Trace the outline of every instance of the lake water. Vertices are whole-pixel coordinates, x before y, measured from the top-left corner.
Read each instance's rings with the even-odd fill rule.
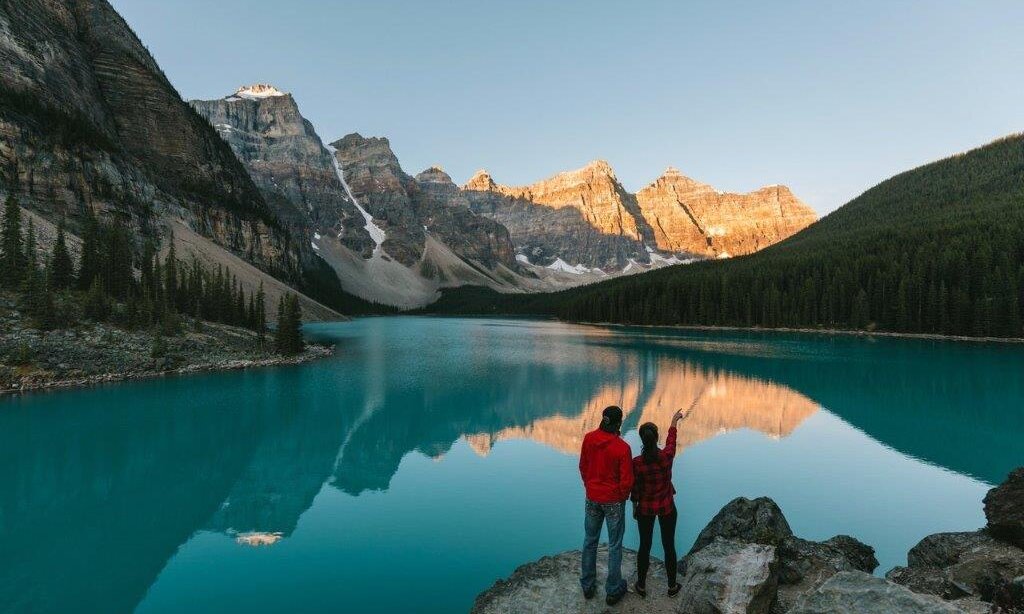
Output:
[[[476,594],[524,562],[581,545],[583,498],[576,465],[578,444],[609,403],[624,407],[626,439],[638,451],[637,425],[650,419],[665,427],[674,410],[701,398],[681,432],[675,474],[680,520],[677,541],[682,552],[716,511],[733,497],[769,495],[779,503],[797,534],[813,540],[848,533],[876,547],[881,571],[904,562],[907,549],[931,532],[973,529],[985,524],[980,503],[987,489],[1024,460],[1024,346],[756,333],[721,333],[585,327],[521,320],[380,318],[308,327],[309,335],[338,346],[336,357],[302,366],[162,379],[0,400],[0,612],[455,612],[468,610]],[[637,546],[636,527],[629,525],[625,542]]]

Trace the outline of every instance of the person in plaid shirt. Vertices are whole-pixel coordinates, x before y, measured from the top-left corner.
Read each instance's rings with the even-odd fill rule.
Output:
[[[659,450],[657,445],[659,437],[657,426],[649,422],[642,425],[639,432],[643,446],[642,454],[632,459],[634,481],[631,496],[640,536],[640,543],[637,558],[637,579],[635,590],[639,596],[646,597],[646,581],[652,544],[655,519],[659,523],[670,597],[676,595],[682,587],[676,580],[677,559],[674,540],[677,514],[673,498],[675,490],[672,484],[672,467],[676,450],[677,424],[689,415],[691,411],[678,410],[675,414],[668,432],[664,448]]]

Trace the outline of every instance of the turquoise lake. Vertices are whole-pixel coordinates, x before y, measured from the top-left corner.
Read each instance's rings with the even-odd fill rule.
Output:
[[[465,612],[477,594],[528,560],[581,546],[583,501],[575,451],[606,405],[620,404],[626,412],[625,437],[638,450],[637,426],[651,419],[665,427],[674,409],[699,401],[681,430],[675,477],[680,518],[676,545],[682,553],[717,510],[735,496],[770,496],[779,503],[797,535],[815,540],[846,533],[876,547],[881,573],[905,561],[906,551],[927,533],[974,529],[984,524],[981,500],[988,489],[1024,460],[1024,346],[810,335],[586,327],[524,320],[373,318],[307,327],[308,336],[337,346],[335,357],[300,366],[160,379],[0,399],[0,612]],[[627,546],[638,544],[635,524],[627,526]]]

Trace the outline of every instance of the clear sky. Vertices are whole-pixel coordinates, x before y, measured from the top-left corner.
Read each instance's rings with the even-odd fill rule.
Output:
[[[501,183],[524,184],[602,157],[610,162],[627,189],[638,190],[672,164],[688,175],[726,190],[743,191],[783,182],[823,214],[893,174],[1024,129],[1024,2],[1017,0],[752,1],[748,2],[490,0],[112,0],[156,57],[184,98],[217,98],[251,82],[268,82],[294,94],[303,112],[327,142],[352,132],[389,138],[407,173],[440,163],[459,184],[483,167]]]

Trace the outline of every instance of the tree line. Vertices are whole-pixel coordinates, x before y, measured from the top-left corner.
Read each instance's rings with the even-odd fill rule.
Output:
[[[123,224],[103,223],[89,211],[82,225],[79,263],[75,265],[68,247],[63,221],[57,224],[56,237],[47,256],[40,261],[38,239],[32,218],[23,224],[21,210],[12,194],[8,195],[0,224],[0,286],[18,293],[20,307],[40,328],[51,329],[71,325],[75,318],[57,297],[79,307],[83,317],[94,322],[109,322],[133,329],[155,329],[159,336],[180,334],[183,326],[182,317],[246,328],[256,332],[258,346],[284,354],[296,354],[305,349],[301,334],[301,309],[297,295],[283,295],[278,310],[278,324],[272,339],[268,339],[265,292],[261,281],[258,289],[247,293],[237,277],[228,269],[219,265],[208,269],[196,257],[186,264],[179,260],[172,240],[164,258],[160,258],[155,244],[147,238],[139,254],[127,229]]]
[[[794,237],[750,256],[671,267],[561,292],[535,296],[503,295],[471,289],[448,290],[431,311],[453,313],[506,313],[553,316],[573,321],[668,325],[871,330],[983,337],[1024,337],[1024,136],[1018,135],[896,176],[871,189]]]

